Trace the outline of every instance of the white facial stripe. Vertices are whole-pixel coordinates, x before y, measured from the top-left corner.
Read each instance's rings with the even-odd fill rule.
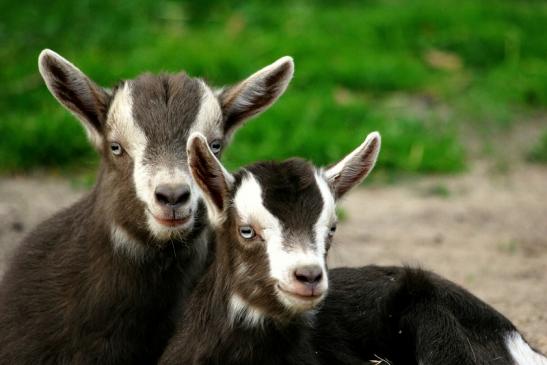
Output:
[[[117,91],[108,115],[108,123],[111,128],[109,138],[114,141],[119,141],[128,154],[133,158],[134,164],[133,177],[137,195],[142,201],[147,202],[149,184],[147,183],[150,179],[149,172],[143,163],[144,155],[148,142],[145,134],[133,118],[133,102],[130,82],[126,82],[123,87]]]
[[[327,182],[320,173],[316,172],[315,175],[315,179],[323,200],[323,205],[321,213],[314,227],[315,238],[316,242],[317,252],[320,255],[324,255],[326,250],[326,241],[332,224],[336,221],[335,200]]]
[[[142,201],[148,187],[146,183],[149,179],[148,171],[142,163],[147,143],[146,135],[134,120],[132,111],[133,105],[130,82],[126,82],[116,93],[108,114],[107,122],[110,128],[109,135],[109,140],[121,143],[124,149],[133,159],[134,163],[133,178],[137,195]],[[130,236],[128,232],[114,223],[111,229],[111,236],[115,250],[124,252],[134,258],[143,257],[142,246]]]
[[[234,204],[237,211],[242,222],[249,224],[255,222],[268,234],[281,234],[281,225],[278,219],[266,209],[263,203],[261,186],[251,173],[247,173],[238,189],[234,198]]]
[[[144,153],[147,143],[147,138],[143,131],[134,120],[132,112],[133,108],[133,101],[131,93],[131,86],[130,82],[126,82],[123,87],[117,91],[108,114],[107,122],[110,128],[109,136],[109,140],[121,143],[126,152],[135,159],[141,157]]]
[[[148,142],[145,134],[133,118],[133,100],[131,91],[132,85],[130,82],[126,82],[121,90],[117,91],[110,110],[108,118],[108,122],[112,129],[110,137],[113,141],[119,139],[127,153],[132,157],[134,165],[133,173],[133,177],[137,195],[142,202],[147,202],[150,188],[150,172],[143,163],[145,151],[147,147]]]
[[[517,332],[513,332],[508,334],[505,341],[507,348],[514,360],[516,365],[547,365],[547,358],[544,356],[534,351],[523,339],[521,335]]]
[[[202,91],[201,104],[195,120],[192,127],[192,132],[198,132],[210,136],[215,136],[211,138],[221,138],[222,136],[221,132],[222,112],[219,102],[210,87],[200,80],[200,83]]]
[[[286,263],[285,259],[290,256],[283,248],[283,229],[280,221],[267,210],[263,203],[262,194],[262,190],[258,182],[250,172],[243,179],[236,193],[234,200],[234,205],[239,216],[242,222],[246,224],[253,223],[259,225],[262,231],[263,238],[266,243],[271,277],[278,279],[285,278],[286,267]]]

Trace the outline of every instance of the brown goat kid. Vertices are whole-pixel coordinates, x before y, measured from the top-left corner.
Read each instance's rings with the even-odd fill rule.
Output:
[[[293,159],[280,163],[268,162],[252,164],[233,175],[226,171],[211,151],[205,138],[199,134],[189,139],[188,156],[191,173],[203,193],[215,235],[212,248],[215,252],[213,261],[189,298],[176,332],[160,361],[162,365],[184,364],[188,365],[221,364],[225,365],[276,364],[318,364],[318,358],[311,341],[312,327],[316,307],[324,299],[328,286],[326,257],[336,226],[335,201],[364,179],[374,166],[380,147],[380,134],[372,133],[362,145],[338,163],[326,169],[318,169],[301,159]]]
[[[0,364],[152,364],[158,360],[173,330],[171,317],[175,304],[182,301],[203,271],[208,253],[209,230],[206,223],[205,209],[190,175],[186,161],[186,141],[192,132],[201,132],[217,157],[242,122],[268,108],[285,90],[292,76],[294,67],[291,57],[284,57],[231,87],[214,90],[203,81],[184,74],[142,75],[135,79],[121,82],[111,90],[101,88],[68,61],[50,50],[44,50],[39,57],[39,69],[49,89],[56,99],[81,121],[93,145],[102,157],[96,185],[90,193],[75,204],[39,225],[20,245],[0,285]]]

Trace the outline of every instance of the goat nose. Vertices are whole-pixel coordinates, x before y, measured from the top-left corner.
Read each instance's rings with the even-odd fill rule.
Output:
[[[179,185],[163,184],[157,186],[155,190],[155,196],[156,200],[160,205],[164,205],[172,208],[176,208],[181,206],[186,203],[189,199],[191,194],[190,189],[188,185]]]
[[[294,276],[297,281],[308,286],[315,286],[321,282],[323,274],[323,271],[321,267],[317,265],[307,265],[309,266],[304,266],[297,268],[294,272]]]

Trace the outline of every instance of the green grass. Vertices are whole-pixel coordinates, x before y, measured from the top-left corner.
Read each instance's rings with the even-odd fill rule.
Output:
[[[100,84],[110,85],[123,78],[131,78],[143,71],[177,71],[182,69],[220,85],[236,81],[285,54],[291,54],[296,60],[296,76],[286,94],[274,107],[238,133],[226,156],[230,168],[259,159],[282,158],[297,155],[309,158],[320,164],[330,163],[352,149],[373,129],[383,134],[383,149],[378,166],[388,172],[448,173],[464,170],[468,161],[460,132],[462,123],[470,123],[481,131],[516,124],[516,115],[547,107],[547,38],[543,35],[547,17],[547,3],[539,1],[477,0],[390,0],[330,2],[300,0],[271,2],[249,1],[214,1],[196,2],[164,1],[88,1],[72,2],[0,2],[0,13],[8,14],[0,24],[0,79],[4,82],[0,92],[0,173],[27,171],[37,168],[56,169],[90,167],[97,160],[78,123],[49,95],[37,72],[36,59],[41,48],[52,48],[71,60]],[[420,112],[407,108],[392,109],[387,102],[394,95],[433,101]],[[434,109],[447,104],[452,112],[440,117]],[[448,56],[448,60],[433,61],[429,55],[436,52]]]

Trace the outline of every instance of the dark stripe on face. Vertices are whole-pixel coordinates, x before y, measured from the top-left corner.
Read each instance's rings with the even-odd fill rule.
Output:
[[[253,174],[261,186],[264,207],[281,221],[284,229],[288,235],[303,234],[314,242],[314,226],[319,218],[324,205],[322,196],[315,179],[315,170],[307,161],[300,159],[291,159],[280,163],[268,162],[258,163],[245,169]]]
[[[175,157],[180,162],[185,160],[185,148],[190,129],[195,120],[200,108],[202,95],[202,89],[199,81],[189,77],[183,73],[173,75],[158,75],[146,74],[139,77],[132,83],[133,115],[137,123],[142,129],[147,137],[148,143],[145,153],[145,162],[156,161],[160,156],[169,159]]]

